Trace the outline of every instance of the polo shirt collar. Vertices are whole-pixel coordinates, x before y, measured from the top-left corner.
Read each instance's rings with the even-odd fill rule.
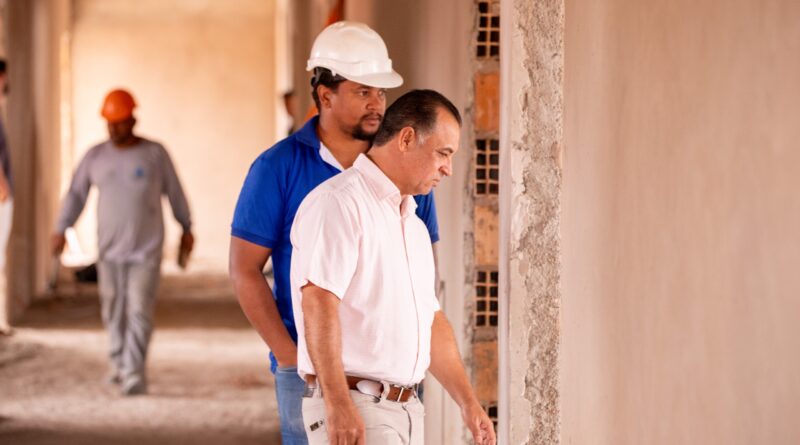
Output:
[[[379,200],[387,200],[396,206],[400,206],[402,216],[405,217],[415,212],[417,205],[415,200],[410,195],[403,197],[397,187],[380,169],[375,163],[364,154],[359,154],[353,165],[362,175]]]
[[[304,124],[302,128],[295,133],[297,140],[305,145],[316,148],[320,147],[320,141],[317,135],[316,129],[318,124],[319,119],[319,115],[315,115]]]

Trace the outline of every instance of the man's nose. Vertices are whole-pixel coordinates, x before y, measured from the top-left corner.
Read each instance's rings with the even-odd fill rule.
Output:
[[[378,93],[372,93],[369,95],[369,99],[367,103],[367,108],[372,111],[381,110],[384,103],[384,98]]]
[[[445,164],[440,167],[440,171],[444,176],[448,176],[448,177],[452,175],[452,158],[448,157],[448,158]]]

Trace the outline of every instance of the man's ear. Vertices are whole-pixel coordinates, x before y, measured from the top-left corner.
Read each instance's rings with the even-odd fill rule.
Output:
[[[399,144],[401,152],[406,152],[410,150],[416,141],[416,133],[413,127],[405,127],[400,130],[399,135]]]
[[[317,88],[317,94],[319,98],[321,107],[326,108],[330,108],[332,90],[324,85],[319,85],[315,88]]]

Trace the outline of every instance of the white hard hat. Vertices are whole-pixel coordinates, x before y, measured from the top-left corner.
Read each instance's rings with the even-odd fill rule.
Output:
[[[347,21],[339,21],[328,26],[318,35],[312,47],[306,70],[310,71],[318,67],[329,69],[334,75],[339,75],[354,82],[377,88],[393,88],[402,85],[403,81],[402,77],[392,69],[392,62],[388,55],[386,46],[379,34],[363,23]]]

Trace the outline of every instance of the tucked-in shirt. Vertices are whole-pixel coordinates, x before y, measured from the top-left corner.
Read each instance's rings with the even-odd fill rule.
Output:
[[[121,262],[141,262],[161,259],[164,234],[161,195],[167,195],[176,219],[186,232],[191,229],[191,221],[189,207],[172,162],[165,148],[157,142],[142,139],[135,146],[118,149],[110,140],[91,148],[78,165],[63,203],[55,229],[61,234],[76,222],[85,205],[91,186],[98,188],[97,225],[99,259],[104,261]]]
[[[430,239],[424,223],[415,214],[417,205],[411,197],[403,196],[391,180],[366,156],[360,155],[352,168],[325,182],[309,194],[298,210],[291,236],[294,251],[291,270],[291,281],[295,315],[298,331],[298,370],[301,376],[316,374],[306,343],[302,307],[302,287],[310,283],[330,292],[340,299],[339,316],[341,327],[342,360],[346,374],[406,385],[421,382],[430,363],[431,328],[435,311],[440,310],[434,288],[434,262]]]
[[[253,162],[242,187],[233,217],[231,235],[272,250],[271,256],[273,264],[274,278],[273,294],[282,320],[293,340],[297,342],[297,332],[293,315],[289,273],[292,254],[290,232],[298,207],[308,193],[324,181],[340,173],[341,168],[327,148],[322,146],[316,132],[319,117],[313,117],[301,129],[264,152]],[[439,239],[435,205],[432,192],[428,195],[414,197],[418,205],[417,215],[424,221],[431,239],[434,243]],[[278,365],[274,355],[270,354],[273,373]]]

